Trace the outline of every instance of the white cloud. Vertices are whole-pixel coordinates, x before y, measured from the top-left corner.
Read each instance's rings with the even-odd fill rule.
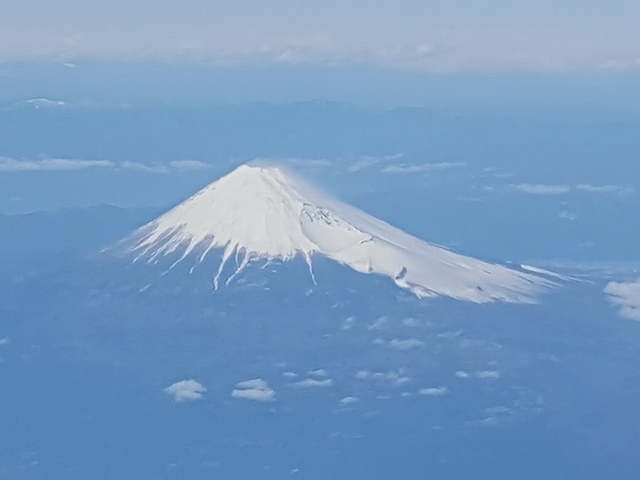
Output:
[[[412,328],[417,328],[421,326],[422,325],[420,321],[414,318],[410,317],[409,318],[403,319],[402,322],[404,326]]]
[[[440,387],[436,387],[426,388],[420,389],[418,393],[421,395],[428,396],[441,396],[446,394],[450,391],[447,387],[441,386]]]
[[[320,377],[326,377],[328,376],[328,372],[324,369],[315,369],[317,370],[312,370],[308,372],[308,374],[313,376]]]
[[[388,318],[385,316],[381,316],[376,319],[369,327],[368,325],[368,330],[380,330],[384,328],[388,322]]]
[[[455,376],[458,378],[469,378],[470,376],[470,374],[468,372],[460,370],[455,372]]]
[[[294,372],[290,371],[285,371],[287,372],[283,372],[282,375],[287,378],[294,378],[298,377],[298,374]]]
[[[42,171],[73,171],[91,169],[115,168],[114,162],[103,160],[85,160],[63,159],[18,160],[6,157],[0,157],[0,172],[7,172]]]
[[[152,173],[167,173],[168,169],[163,165],[149,165],[137,162],[124,161],[119,164],[119,168],[126,170],[131,170]]]
[[[441,162],[439,163],[413,164],[390,165],[382,169],[382,173],[395,174],[420,173],[464,167],[466,164],[462,162],[457,162],[453,163],[449,162]]]
[[[0,341],[0,345],[5,345],[9,343],[9,338],[1,338]]]
[[[538,195],[554,195],[565,194],[570,191],[570,187],[566,185],[558,185],[536,184],[523,183],[521,184],[512,184],[508,186],[512,189],[524,193]]]
[[[36,108],[36,109],[40,108],[55,107],[62,107],[66,105],[64,101],[55,100],[51,100],[46,98],[32,98],[34,99],[27,100],[26,103]]]
[[[308,378],[295,383],[289,385],[293,386],[292,387],[301,389],[306,388],[325,387],[329,387],[333,385],[333,380],[331,379],[318,380],[316,379]]]
[[[370,379],[377,383],[390,384],[394,386],[401,386],[411,381],[410,377],[405,374],[403,369],[396,371],[383,372],[379,372],[371,373],[361,380]]]
[[[349,317],[345,319],[342,324],[342,329],[345,330],[349,330],[354,327],[355,321],[355,317]]]
[[[211,167],[210,165],[204,162],[197,160],[191,160],[185,159],[187,160],[175,160],[169,162],[169,167],[178,170],[200,170],[207,169]]]
[[[615,282],[610,282],[603,291],[608,294],[612,303],[619,307],[619,312],[621,316],[628,319],[640,321],[640,278],[635,282],[625,282],[621,283]]]
[[[492,370],[484,370],[486,371],[482,371],[476,372],[475,376],[478,378],[485,379],[494,379],[499,378],[500,374],[498,371]]]
[[[579,190],[589,193],[616,193],[619,189],[619,187],[612,185],[606,185],[596,186],[589,184],[581,184],[576,187]]]
[[[236,385],[236,389],[232,390],[231,397],[238,399],[242,399],[265,402],[275,400],[275,392],[268,386],[267,382],[259,378],[240,382]]]
[[[416,16],[414,9],[407,9],[404,20],[398,21],[398,11],[377,12],[378,20],[359,25],[360,33],[353,36],[353,28],[339,28],[331,32],[316,28],[309,23],[309,18],[292,4],[287,4],[287,12],[279,16],[297,18],[287,23],[296,27],[272,30],[257,27],[256,20],[244,21],[250,28],[228,28],[242,19],[263,12],[248,12],[241,6],[231,9],[223,15],[215,15],[215,2],[203,2],[209,6],[185,20],[167,36],[161,28],[128,28],[117,22],[105,21],[119,35],[107,35],[104,28],[86,29],[79,34],[72,28],[31,28],[22,23],[0,29],[0,61],[21,61],[37,59],[72,62],[77,59],[129,61],[179,60],[189,62],[203,62],[219,65],[295,65],[299,64],[391,67],[439,72],[457,72],[463,70],[490,70],[536,69],[564,71],[568,68],[636,69],[639,64],[636,29],[630,23],[637,13],[618,15],[617,22],[624,26],[599,33],[597,42],[593,42],[588,28],[558,29],[528,29],[519,24],[502,20],[500,28],[457,28],[446,28],[437,19],[428,26],[410,19],[407,14],[419,19],[427,10]],[[135,17],[135,2],[124,2],[119,12],[122,18]],[[319,19],[334,17],[345,13],[331,7],[322,9]],[[390,25],[382,35],[376,27],[382,20]],[[86,23],[73,11],[66,17],[76,16],[76,27]],[[94,10],[104,9],[107,1],[96,0]],[[193,17],[212,19],[203,24]]]
[[[135,171],[151,173],[168,173],[172,171],[189,171],[205,169],[211,167],[207,164],[197,160],[184,160],[170,161],[167,165],[158,163],[151,164],[129,161],[123,161],[119,163],[107,160],[91,160],[75,159],[53,158],[44,158],[35,160],[23,159],[17,159],[6,157],[0,157],[0,172],[29,172],[42,171],[47,172],[60,171],[72,171],[106,169],[126,171]]]
[[[627,195],[635,193],[635,190],[631,187],[627,186],[609,185],[601,185],[581,184],[576,186],[577,190],[587,193],[602,194],[608,194]]]
[[[180,402],[198,400],[203,397],[203,393],[208,390],[201,384],[195,380],[190,379],[188,380],[183,380],[175,383],[164,389],[165,392],[173,396],[176,402]]]
[[[405,155],[402,153],[397,153],[399,154],[389,155],[382,157],[362,156],[361,159],[353,163],[347,170],[350,173],[356,173],[362,170],[364,170],[381,163],[393,162],[402,158]]]
[[[394,348],[398,350],[403,351],[421,347],[424,346],[424,342],[414,338],[406,339],[396,339],[391,340],[390,345]]]
[[[358,397],[348,396],[346,397],[345,397],[340,400],[340,404],[341,406],[345,406],[353,404],[358,402],[359,400],[359,398]]]
[[[356,373],[356,379],[360,380],[364,380],[368,379],[371,375],[371,374],[369,371],[365,370],[361,370]]]

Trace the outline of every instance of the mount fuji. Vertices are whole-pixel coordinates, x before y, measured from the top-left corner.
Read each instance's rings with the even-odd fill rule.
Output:
[[[313,259],[322,256],[364,274],[378,274],[389,278],[399,287],[408,290],[420,298],[442,296],[478,303],[501,301],[516,303],[533,303],[538,293],[556,284],[540,269],[521,271],[471,258],[419,239],[319,190],[283,167],[245,164],[212,183],[166,213],[142,227],[123,241],[126,250],[137,261],[156,263],[163,257],[175,259],[169,269],[186,260],[198,265],[208,258],[220,258],[216,272],[212,272],[214,288],[227,285],[242,273],[249,264],[289,261],[297,257],[304,259],[314,282]],[[234,257],[236,270],[225,278],[225,266]]]

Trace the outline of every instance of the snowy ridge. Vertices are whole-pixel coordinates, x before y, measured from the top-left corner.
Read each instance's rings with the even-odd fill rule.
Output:
[[[283,168],[243,165],[203,189],[165,214],[138,230],[130,241],[129,250],[136,255],[136,260],[145,259],[151,263],[168,254],[182,254],[175,264],[197,253],[196,263],[202,262],[212,251],[222,251],[222,258],[213,283],[217,289],[226,263],[233,255],[239,264],[235,273],[225,280],[227,284],[253,260],[289,260],[299,255],[306,259],[312,275],[312,256],[323,255],[362,273],[374,273],[390,277],[399,287],[407,289],[420,297],[445,296],[478,303],[499,300],[510,302],[532,302],[539,291],[555,284],[539,275],[514,270],[461,255],[419,239],[319,191]]]

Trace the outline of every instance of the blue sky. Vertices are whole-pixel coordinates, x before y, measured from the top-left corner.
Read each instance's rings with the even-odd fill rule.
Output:
[[[392,2],[376,0],[327,0],[322,2],[231,0],[139,1],[121,0],[25,0],[18,2],[3,2],[0,8],[0,60],[148,60],[260,64],[268,63],[305,64],[377,65],[432,71],[528,69],[553,70],[640,68],[640,3],[634,0],[541,0],[534,2],[450,0]]]

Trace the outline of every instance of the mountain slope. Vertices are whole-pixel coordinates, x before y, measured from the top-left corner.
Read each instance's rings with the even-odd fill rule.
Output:
[[[226,279],[227,284],[252,261],[289,260],[299,255],[306,259],[312,276],[312,258],[316,255],[323,255],[362,273],[375,273],[390,277],[399,287],[408,289],[420,297],[445,296],[479,303],[497,300],[512,302],[531,302],[540,290],[554,284],[541,276],[514,270],[461,255],[419,239],[357,209],[325,194],[283,168],[252,165],[243,165],[203,189],[165,214],[138,230],[127,242],[127,249],[135,255],[136,260],[145,259],[151,263],[166,255],[179,255],[177,262],[193,257],[198,264],[215,251],[222,252],[222,259],[214,279],[215,288],[219,286],[225,265],[234,256],[238,266],[234,274]]]

